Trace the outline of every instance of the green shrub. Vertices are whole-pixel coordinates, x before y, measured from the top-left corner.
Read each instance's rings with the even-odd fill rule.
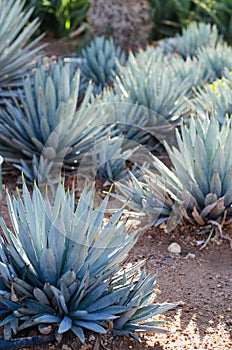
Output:
[[[48,31],[52,33],[57,38],[68,37],[70,33],[79,27],[86,19],[88,9],[90,4],[89,0],[45,0],[31,0],[27,2],[28,7],[34,7],[34,15],[38,17],[41,22],[40,26],[42,31]]]

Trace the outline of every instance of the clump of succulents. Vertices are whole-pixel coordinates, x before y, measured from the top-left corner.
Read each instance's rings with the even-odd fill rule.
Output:
[[[160,42],[160,47],[163,49],[164,53],[172,53],[176,52],[185,59],[189,56],[191,57],[196,56],[198,49],[206,46],[215,47],[218,41],[221,40],[217,29],[215,25],[211,26],[210,24],[191,22],[187,27],[182,29],[182,34],[170,39],[166,39]]]
[[[122,182],[116,182],[116,187],[119,193],[112,195],[121,201],[126,204],[129,208],[133,210],[134,215],[139,216],[142,221],[148,224],[158,226],[164,222],[168,222],[172,214],[173,210],[173,202],[166,193],[165,183],[152,172],[148,169],[147,164],[140,168],[141,175],[139,180],[137,175],[131,174],[130,179]],[[159,182],[158,191],[157,188],[157,180]]]
[[[125,140],[122,136],[115,136],[113,137],[109,136],[100,141],[96,143],[91,151],[91,155],[92,165],[96,173],[96,178],[101,179],[113,181],[119,181],[123,179],[129,175],[127,166],[125,161],[129,160],[132,155],[136,150],[132,148],[125,150],[124,144]]]
[[[144,53],[146,62],[146,64],[141,64],[142,54],[141,52],[138,61],[134,54],[130,53],[126,67],[119,66],[119,72],[114,84],[114,89],[117,96],[119,96],[120,101],[124,101],[143,106],[150,110],[149,120],[147,126],[150,130],[153,129],[158,135],[159,131],[162,134],[179,123],[180,118],[187,112],[185,96],[189,88],[188,80],[183,80],[177,76],[170,65],[168,58],[165,58],[161,52],[156,59],[152,56],[148,58],[145,51]]]
[[[147,274],[144,269],[137,282],[134,277],[138,268],[142,266],[143,262],[138,263],[122,270],[121,264],[137,240],[137,231],[128,235],[125,229],[126,222],[119,222],[123,211],[119,210],[113,214],[104,226],[103,222],[109,198],[108,194],[99,207],[94,208],[94,190],[84,188],[77,205],[75,203],[74,193],[65,192],[63,184],[59,184],[52,200],[48,199],[48,193],[43,197],[39,189],[35,186],[31,197],[25,183],[23,183],[23,197],[18,193],[13,199],[7,193],[7,203],[12,224],[13,232],[8,228],[1,217],[0,222],[4,236],[1,240],[0,249],[0,306],[3,319],[0,326],[4,326],[4,338],[10,338],[19,331],[37,325],[40,333],[56,332],[56,337],[59,341],[66,332],[71,331],[78,337],[81,343],[85,342],[85,329],[100,333],[106,333],[109,328],[116,334],[135,336],[137,331],[154,332],[164,330],[159,328],[160,321],[146,321],[161,312],[172,308],[177,304],[168,304],[158,305],[153,303],[153,286],[156,278]]]
[[[198,59],[204,66],[207,70],[209,75],[210,75],[211,80],[215,80],[217,78],[221,78],[223,75],[225,69],[232,70],[232,60],[231,62],[232,48],[225,42],[218,42],[216,46],[209,46],[201,47],[198,51],[196,55]]]
[[[117,70],[116,59],[122,64],[126,63],[125,62],[125,54],[121,51],[120,47],[115,46],[112,38],[105,38],[104,36],[100,36],[95,38],[88,47],[82,50],[82,62],[80,67],[82,74],[82,83],[85,87],[91,79],[94,84],[94,89],[95,93],[99,93],[102,91],[103,87],[112,84],[115,78],[115,74]]]
[[[6,109],[0,111],[0,149],[4,156],[10,161],[18,163],[21,158],[30,161],[34,160],[34,165],[38,164],[39,168],[35,166],[33,176],[43,182],[45,176],[53,167],[62,165],[65,157],[69,155],[77,159],[80,155],[88,150],[95,134],[102,128],[99,118],[101,117],[97,112],[88,108],[91,98],[92,86],[88,87],[83,101],[77,113],[76,111],[78,99],[80,76],[80,70],[72,74],[68,65],[60,61],[58,62],[52,62],[49,66],[43,65],[38,68],[32,77],[27,77],[23,83],[23,89],[19,91],[19,101],[16,99],[6,101]],[[28,173],[28,168],[24,170]],[[35,160],[36,156],[39,160]]]
[[[223,80],[216,81],[212,84],[204,86],[203,88],[199,88],[195,93],[194,99],[191,100],[191,103],[196,110],[198,114],[204,118],[206,112],[211,115],[213,115],[216,117],[220,124],[226,123],[226,118],[232,115],[232,86],[231,82],[227,79],[223,77]]]
[[[118,136],[122,135],[126,140],[133,141],[138,144],[144,143],[148,138],[148,132],[146,126],[149,120],[149,117],[151,113],[146,107],[131,103],[131,102],[118,94],[112,89],[104,89],[103,93],[95,98],[93,105],[97,107],[105,117],[105,123],[110,126],[111,126],[112,132]]]
[[[172,208],[173,212],[173,218],[178,222],[185,222],[205,228],[212,233],[215,229],[223,237],[222,229],[223,225],[230,221],[232,216],[232,185],[231,181],[232,167],[231,147],[232,141],[232,133],[231,120],[229,120],[221,126],[217,119],[213,115],[210,119],[206,114],[203,122],[199,117],[191,118],[188,126],[182,122],[180,131],[177,130],[177,146],[170,147],[165,141],[166,149],[172,164],[171,170],[160,160],[156,157],[153,157],[153,166],[157,171],[150,174],[150,170],[144,169],[155,191],[154,200],[162,198],[164,203],[159,205],[160,215],[158,219],[165,220],[165,216],[160,208]],[[133,182],[132,186],[128,186],[128,191],[133,194],[129,196],[132,205],[136,204],[136,192],[141,193],[141,185]],[[148,207],[152,207],[148,196],[143,196],[143,204],[145,214]],[[139,204],[141,209],[141,201],[139,198]],[[158,170],[160,174],[156,174]]]
[[[185,59],[184,59],[180,56],[172,55],[170,58],[170,64],[173,69],[173,70],[178,77],[179,77],[184,81],[188,81],[189,88],[187,93],[188,97],[192,96],[193,94],[193,88],[195,88],[202,85],[209,80],[211,74],[201,61],[199,61],[196,57],[190,58],[189,56]]]
[[[32,64],[33,60],[37,60],[41,57],[37,54],[42,47],[32,48],[39,41],[41,37],[33,40],[30,44],[26,45],[27,42],[37,30],[39,25],[38,19],[34,19],[29,25],[26,25],[33,11],[33,8],[27,11],[24,9],[26,1],[24,0],[0,0],[1,15],[0,18],[0,29],[1,27],[0,36],[0,93],[1,97],[9,94],[9,86],[13,84],[14,87],[20,84],[22,76],[26,75],[29,69],[32,68]]]

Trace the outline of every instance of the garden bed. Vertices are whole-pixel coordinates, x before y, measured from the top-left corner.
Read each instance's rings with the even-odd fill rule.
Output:
[[[132,349],[136,350],[149,349],[161,350],[172,349],[194,349],[223,350],[232,348],[232,295],[231,291],[232,281],[232,274],[231,265],[232,251],[227,241],[212,241],[201,251],[196,243],[201,237],[193,227],[177,228],[170,234],[161,229],[155,228],[149,230],[142,235],[136,245],[130,253],[126,263],[130,263],[147,258],[147,270],[152,273],[158,272],[157,287],[161,292],[157,297],[157,301],[162,302],[180,301],[183,305],[176,311],[170,311],[159,317],[167,322],[165,327],[171,332],[167,334],[142,335],[142,344],[138,343],[132,339],[115,337],[111,335],[101,336],[91,333],[87,333],[86,344],[81,347],[82,350],[99,349],[106,349],[111,350],[116,349],[125,350]],[[79,348],[79,341],[70,334],[62,340],[60,344],[55,343],[30,348],[36,350],[55,349],[70,350]],[[171,254],[166,250],[172,241],[180,244],[182,250],[180,255]],[[10,226],[4,195],[1,205],[1,214]],[[15,187],[15,177],[6,179],[3,175],[3,181],[12,192]],[[37,330],[33,330],[21,332],[18,336],[33,336],[38,334]],[[134,228],[138,225],[138,221],[130,221],[130,227]],[[232,228],[228,228],[229,235]]]

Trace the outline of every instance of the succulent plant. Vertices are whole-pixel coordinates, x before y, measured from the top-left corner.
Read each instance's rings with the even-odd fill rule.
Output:
[[[223,225],[230,222],[232,215],[232,185],[231,181],[232,165],[231,149],[232,135],[231,120],[227,120],[225,124],[221,126],[214,115],[210,118],[206,115],[203,121],[198,117],[190,119],[189,126],[182,122],[180,131],[177,129],[177,146],[170,147],[165,141],[165,146],[171,161],[172,167],[170,170],[161,160],[154,156],[152,164],[154,171],[143,169],[147,177],[147,182],[150,186],[142,184],[135,180],[124,185],[120,184],[117,186],[122,194],[123,202],[127,199],[130,206],[140,210],[146,214],[153,215],[155,219],[152,223],[157,225],[162,222],[167,221],[167,226],[169,230],[174,228],[176,224],[187,222],[193,225],[197,225],[201,227],[203,232],[210,232],[210,237],[213,232],[219,233],[219,236],[229,238],[222,233]]]
[[[203,84],[209,80],[211,74],[205,66],[196,57],[190,58],[189,56],[185,59],[184,60],[181,56],[171,55],[170,60],[170,64],[174,71],[176,75],[184,81],[188,80],[189,87],[187,95],[189,97],[193,95],[193,88],[196,88],[203,85]]]
[[[0,93],[1,97],[9,94],[8,90],[10,85],[14,85],[21,84],[21,79],[28,71],[33,66],[32,62],[39,59],[41,55],[38,55],[39,50],[41,50],[42,46],[32,47],[39,41],[41,37],[36,38],[28,45],[26,45],[27,42],[37,30],[39,25],[38,19],[34,19],[30,24],[26,26],[27,23],[32,14],[33,8],[28,11],[24,10],[25,4],[25,0],[0,0],[1,15],[0,18],[0,26],[1,30],[0,35]]]
[[[95,98],[93,105],[99,108],[103,115],[106,115],[106,124],[110,126],[114,134],[118,136],[123,135],[124,139],[129,141],[131,140],[138,144],[142,144],[147,141],[148,137],[148,131],[146,130],[146,126],[148,123],[150,112],[146,107],[140,106],[131,102],[115,92],[114,90],[109,88],[110,89],[104,89],[103,93]]]
[[[186,105],[185,96],[189,87],[188,80],[183,80],[175,74],[173,70],[170,66],[169,60],[161,54],[154,59],[154,55],[148,58],[145,51],[145,56],[146,64],[141,64],[142,56],[141,52],[138,60],[132,53],[130,53],[126,67],[119,66],[119,72],[114,84],[114,88],[116,95],[118,95],[121,101],[125,101],[143,106],[150,110],[148,124],[146,125],[149,130],[153,130],[156,135],[164,133],[171,129],[179,123],[180,119],[187,111]]]
[[[204,66],[208,71],[208,73],[210,76],[211,80],[215,80],[217,78],[221,78],[225,69],[232,70],[232,62],[231,58],[232,52],[232,48],[225,42],[218,42],[216,46],[207,46],[199,48],[196,55],[198,59]]]
[[[226,123],[227,116],[231,117],[232,113],[232,85],[230,81],[223,77],[223,81],[216,81],[212,84],[206,85],[202,88],[197,90],[193,99],[190,101],[193,107],[200,116],[205,117],[205,112],[216,117],[220,124]]]
[[[75,203],[74,193],[65,192],[63,184],[58,185],[53,201],[49,199],[47,194],[44,198],[39,189],[35,186],[31,197],[24,181],[23,186],[23,198],[18,194],[12,198],[7,193],[7,200],[13,231],[8,228],[1,217],[0,222],[5,237],[1,239],[0,250],[0,302],[1,314],[5,317],[0,325],[4,327],[4,336],[9,338],[20,330],[37,325],[40,333],[49,333],[56,329],[56,338],[61,339],[64,333],[70,330],[84,343],[85,341],[84,328],[99,333],[106,333],[108,327],[118,332],[126,332],[131,335],[142,329],[153,332],[159,330],[153,325],[146,323],[138,324],[141,320],[145,320],[160,312],[172,308],[177,304],[156,305],[151,302],[153,285],[155,281],[155,277],[142,273],[138,283],[133,278],[137,269],[145,263],[141,262],[123,270],[120,264],[125,258],[137,239],[137,231],[128,235],[125,230],[125,222],[119,222],[123,210],[116,211],[104,226],[103,222],[109,197],[109,194],[98,208],[94,208],[94,190],[84,188],[77,205]]]
[[[119,181],[123,179],[129,175],[128,168],[126,164],[126,160],[129,160],[131,155],[137,150],[132,148],[125,150],[123,145],[125,140],[124,140],[123,136],[117,136],[113,137],[109,136],[100,141],[96,143],[91,151],[91,155],[93,167],[96,172],[96,177],[99,179],[103,179],[113,181]]]
[[[140,170],[141,174],[140,179],[137,178],[137,175],[131,174],[130,179],[122,182],[117,182],[115,183],[117,190],[120,192],[112,195],[127,205],[131,209],[132,209],[135,216],[139,216],[141,220],[149,225],[153,225],[158,226],[163,222],[167,222],[170,217],[172,213],[173,208],[173,201],[167,196],[166,192],[165,183],[159,178],[153,172],[148,169],[148,165],[144,165]],[[159,182],[158,190],[156,189],[158,180]]]
[[[34,176],[38,178],[47,172],[48,168],[57,165],[63,164],[64,158],[68,155],[77,159],[84,152],[88,150],[95,134],[102,128],[99,118],[98,111],[88,109],[89,103],[91,96],[92,88],[90,85],[86,92],[85,97],[77,113],[76,112],[79,88],[80,72],[76,71],[74,75],[70,73],[69,65],[59,61],[58,63],[52,62],[49,67],[45,66],[40,66],[36,71],[33,77],[25,79],[23,85],[23,90],[19,92],[20,100],[10,100],[6,101],[6,109],[0,111],[1,118],[0,123],[0,149],[4,156],[9,160],[17,163],[22,158],[30,161],[34,157],[38,158],[39,168]],[[7,152],[6,156],[3,151]]]
[[[197,50],[202,47],[208,46],[214,48],[220,39],[218,31],[215,25],[211,26],[210,24],[191,22],[187,27],[182,29],[182,35],[177,35],[176,37],[172,38],[165,39],[161,41],[159,45],[165,53],[171,53],[176,52],[185,59],[189,56],[191,57],[196,56]]]
[[[120,47],[115,46],[112,38],[105,38],[104,36],[100,36],[95,38],[88,47],[82,50],[82,62],[80,66],[83,78],[82,84],[87,85],[90,79],[94,84],[94,89],[95,93],[100,93],[104,87],[113,83],[117,69],[116,62],[116,58],[121,64],[125,64],[125,54],[121,51]]]

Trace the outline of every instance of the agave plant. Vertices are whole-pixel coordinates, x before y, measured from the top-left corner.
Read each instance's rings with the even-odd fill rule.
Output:
[[[218,42],[216,46],[207,46],[199,48],[199,49],[196,55],[198,59],[204,66],[208,71],[210,75],[211,80],[215,80],[217,78],[221,78],[223,75],[225,69],[232,70],[232,60],[231,62],[232,48],[228,46],[226,42]]]
[[[145,107],[134,104],[129,101],[125,101],[124,97],[114,92],[113,89],[104,89],[103,93],[95,98],[93,105],[97,107],[106,117],[106,124],[110,126],[112,130],[112,132],[118,136],[122,135],[127,140],[131,140],[138,144],[142,144],[146,142],[148,138],[148,132],[146,126],[148,123],[151,112]]]
[[[153,225],[158,226],[164,222],[168,222],[173,213],[173,202],[166,193],[166,189],[164,181],[158,178],[156,174],[149,170],[146,163],[140,170],[142,176],[138,180],[138,176],[131,173],[130,179],[122,182],[116,182],[116,187],[120,193],[112,194],[112,195],[127,205],[131,210],[132,208],[134,216],[138,216],[149,225]],[[159,183],[157,186],[157,182]]]
[[[4,90],[4,87],[8,89],[10,84],[21,84],[21,79],[28,71],[30,67],[31,69],[33,60],[38,60],[40,57],[38,53],[42,46],[32,47],[39,41],[41,36],[34,40],[28,45],[26,45],[27,41],[29,40],[39,27],[39,23],[38,19],[34,19],[30,24],[26,26],[27,23],[30,18],[33,11],[33,7],[29,11],[24,10],[25,0],[0,0],[0,10],[1,8],[0,25],[1,30],[0,33],[0,93],[2,97],[8,92]]]
[[[180,56],[176,56],[172,55],[170,60],[170,64],[173,69],[173,70],[178,77],[179,77],[184,81],[188,80],[189,90],[187,95],[189,97],[193,95],[193,88],[195,88],[201,86],[206,82],[209,80],[211,74],[210,73],[204,65],[196,57],[190,58],[189,56],[185,59],[184,59]]]
[[[187,27],[182,29],[182,34],[170,39],[166,39],[160,42],[159,46],[162,48],[165,53],[171,53],[176,52],[185,59],[189,56],[191,57],[196,56],[197,50],[202,47],[202,48],[206,46],[212,47],[216,46],[217,42],[221,40],[217,29],[215,25],[211,26],[210,24],[191,22]]]
[[[121,51],[120,47],[115,46],[112,38],[107,39],[103,36],[95,38],[90,44],[87,48],[82,50],[82,62],[80,66],[81,71],[83,76],[83,83],[85,87],[89,80],[92,80],[94,84],[94,89],[95,93],[100,93],[103,87],[112,83],[113,83],[117,69],[116,62],[116,58],[121,64],[125,64],[125,54]]]
[[[222,81],[217,81],[213,84],[204,86],[204,88],[200,88],[196,91],[194,99],[191,100],[191,104],[193,105],[196,110],[198,114],[204,118],[206,112],[216,117],[220,124],[226,123],[226,117],[232,115],[232,85],[230,81],[224,78]]]
[[[58,63],[52,62],[48,68],[42,65],[36,71],[33,77],[25,79],[23,85],[23,90],[19,92],[20,100],[6,101],[6,109],[0,111],[1,118],[0,123],[1,141],[0,148],[3,155],[12,161],[18,162],[20,158],[31,160],[34,157],[41,158],[38,162],[39,168],[34,176],[38,178],[50,171],[55,164],[62,164],[66,155],[71,155],[76,159],[84,152],[89,149],[93,136],[101,129],[98,112],[87,108],[91,97],[92,88],[90,85],[86,92],[85,97],[77,113],[75,113],[77,105],[80,76],[79,70],[73,76],[69,69],[69,65],[59,61]],[[96,127],[95,132],[92,130]]]
[[[129,175],[128,170],[126,163],[126,160],[129,160],[131,156],[136,150],[136,149],[131,148],[127,150],[124,149],[124,138],[119,136],[111,137],[110,135],[99,142],[96,142],[91,152],[92,163],[94,168],[96,172],[96,177],[99,179],[103,179],[107,180],[114,181],[123,179]]]
[[[130,207],[143,212],[151,217],[153,221],[150,222],[157,225],[166,221],[168,230],[173,229],[176,224],[187,222],[193,225],[197,225],[201,227],[203,232],[210,232],[210,237],[213,232],[219,233],[221,237],[230,238],[222,233],[222,227],[227,223],[231,222],[232,212],[231,208],[232,202],[232,185],[231,181],[232,165],[231,149],[232,139],[232,133],[231,120],[227,120],[225,124],[221,126],[215,116],[209,118],[206,114],[203,120],[198,117],[194,118],[192,117],[188,126],[182,122],[180,131],[177,130],[177,147],[171,147],[165,142],[166,149],[172,164],[172,169],[168,167],[154,155],[152,165],[156,171],[147,170],[144,166],[143,171],[147,178],[146,183],[134,180],[129,183],[116,185],[122,194],[116,197],[128,202]],[[156,172],[159,171],[160,175]]]
[[[170,65],[169,60],[162,55],[159,55],[154,62],[154,57],[151,56],[149,60],[145,54],[146,65],[141,65],[141,52],[138,61],[134,55],[130,53],[127,65],[127,67],[119,66],[119,72],[114,84],[114,88],[116,95],[120,96],[121,101],[125,101],[143,106],[150,110],[149,119],[147,127],[157,133],[164,133],[171,129],[179,123],[180,117],[184,115],[187,111],[186,106],[185,96],[189,87],[188,81],[182,79],[176,75]]]
[[[84,328],[99,333],[106,333],[109,326],[117,332],[126,332],[132,336],[140,329],[153,332],[158,330],[155,323],[151,324],[138,324],[141,320],[145,320],[162,311],[172,308],[175,304],[156,305],[151,303],[152,291],[155,277],[142,273],[138,282],[134,282],[133,276],[143,261],[122,271],[120,264],[125,258],[137,239],[137,232],[128,235],[125,230],[125,222],[119,222],[123,210],[118,210],[108,221],[104,226],[103,222],[109,196],[109,194],[98,208],[94,208],[94,189],[89,190],[85,187],[75,208],[74,193],[66,192],[62,183],[58,186],[54,199],[50,201],[47,196],[43,197],[39,189],[35,186],[31,197],[24,182],[23,185],[23,200],[18,193],[16,198],[11,198],[7,193],[7,201],[13,228],[13,232],[7,227],[2,218],[0,222],[5,238],[1,239],[0,252],[1,259],[0,268],[1,275],[0,286],[0,300],[1,314],[6,316],[0,324],[5,330],[5,337],[9,338],[20,330],[37,325],[40,333],[51,332],[55,327],[57,340],[61,338],[63,334],[70,330],[84,343],[85,341]]]

